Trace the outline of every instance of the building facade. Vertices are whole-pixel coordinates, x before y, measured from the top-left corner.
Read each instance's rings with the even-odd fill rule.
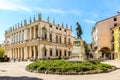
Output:
[[[36,18],[34,16],[33,22],[32,22],[31,18],[28,25],[26,20],[24,20],[24,25],[19,25],[12,28],[12,27],[7,31],[5,33],[5,55],[6,55],[12,59],[25,60],[29,59],[33,60],[48,59],[54,59],[60,57],[64,58],[69,57],[70,57],[72,48],[72,39],[73,41],[72,33],[72,29],[68,29],[67,25],[66,28],[62,26],[57,25],[56,26],[54,21],[53,20],[53,24],[49,23],[49,17],[47,21],[48,22],[41,20],[41,15],[38,15],[38,20],[34,19]]]
[[[98,58],[102,57],[103,59],[103,57],[109,59],[113,59],[114,58],[112,53],[107,54],[102,52],[105,48],[106,49],[112,51],[112,49],[113,45],[111,41],[112,41],[112,37],[111,28],[115,27],[116,25],[120,23],[120,14],[117,15],[104,20],[97,22],[94,27],[92,31],[93,46],[93,47],[95,54],[96,58]]]
[[[113,46],[112,50],[113,56],[115,60],[120,60],[120,25],[117,26],[111,29],[112,31],[112,44]]]

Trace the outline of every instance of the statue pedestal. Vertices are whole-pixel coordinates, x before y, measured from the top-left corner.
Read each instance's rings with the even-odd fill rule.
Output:
[[[78,60],[82,61],[86,59],[85,50],[85,42],[81,39],[76,39],[73,44],[72,56],[71,54],[72,58],[78,58]]]

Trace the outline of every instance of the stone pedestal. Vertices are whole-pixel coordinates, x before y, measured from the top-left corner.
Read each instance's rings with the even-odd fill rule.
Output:
[[[72,58],[79,58],[77,59],[82,61],[86,59],[85,45],[85,42],[81,39],[76,39],[73,44],[72,56],[71,54]]]

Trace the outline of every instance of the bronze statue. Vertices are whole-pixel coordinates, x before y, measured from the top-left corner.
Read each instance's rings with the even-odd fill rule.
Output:
[[[80,25],[77,21],[76,25],[77,37],[79,39],[81,39],[82,30]]]

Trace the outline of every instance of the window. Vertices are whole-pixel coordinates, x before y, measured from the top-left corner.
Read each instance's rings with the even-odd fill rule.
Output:
[[[112,51],[114,51],[114,44],[112,44]]]
[[[61,35],[60,37],[60,44],[61,42]]]
[[[119,26],[119,30],[120,32],[120,28]]]
[[[61,28],[58,29],[61,30]]]
[[[112,29],[112,34],[114,34],[114,31]]]
[[[64,43],[66,44],[66,36],[64,39]]]
[[[58,29],[58,27],[55,28]]]
[[[64,52],[64,56],[66,56],[67,55],[65,50]]]
[[[70,38],[68,38],[68,43],[70,46]]]
[[[118,39],[119,41],[120,39],[120,34],[119,32]]]
[[[58,56],[58,50],[56,50],[56,56]]]
[[[44,56],[47,56],[47,52],[48,51],[44,50]]]
[[[56,35],[56,43],[58,43],[58,35]]]
[[[52,25],[49,26],[52,28]]]
[[[60,49],[60,56],[62,56],[62,51]]]
[[[112,36],[112,42],[114,42],[114,36]]]
[[[120,41],[118,44],[118,51],[120,51]]]
[[[66,32],[66,28],[64,31]]]
[[[114,27],[117,26],[117,23],[114,23]]]
[[[68,50],[68,56],[72,55],[71,54],[70,50],[69,52]]]
[[[50,56],[52,56],[52,50],[50,50]]]
[[[50,34],[50,41],[52,41],[52,34]]]
[[[45,36],[45,41],[47,38],[47,34],[45,34],[44,38]]]
[[[117,21],[117,20],[116,16],[113,20],[116,21]]]

